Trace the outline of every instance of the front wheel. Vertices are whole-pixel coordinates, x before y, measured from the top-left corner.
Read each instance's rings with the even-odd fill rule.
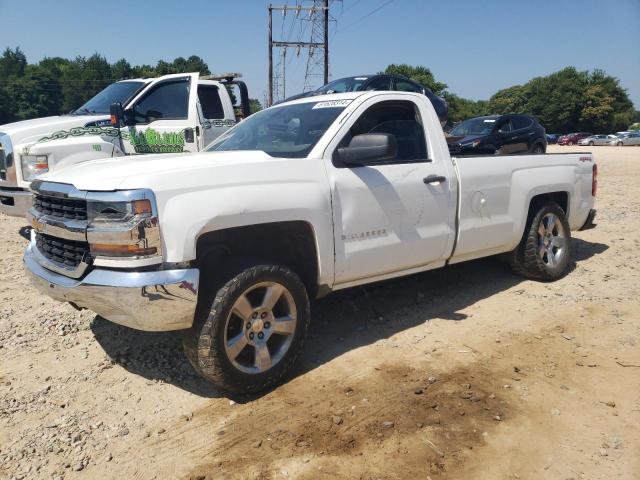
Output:
[[[617,145],[618,146],[623,146],[623,143],[622,142],[618,142]]]
[[[528,278],[547,281],[558,279],[566,273],[570,258],[571,237],[570,228],[564,212],[560,206],[553,202],[549,202],[537,210],[527,223],[525,234],[521,242],[510,255],[510,262],[513,269],[516,273]]]
[[[590,146],[594,146],[594,142],[592,141],[591,141],[587,144]]]
[[[183,345],[185,353],[193,367],[204,377],[222,390],[235,393],[250,393],[266,389],[278,382],[293,366],[301,350],[310,321],[310,306],[305,286],[297,275],[286,267],[279,265],[262,264],[233,269],[223,284],[206,286],[196,316],[193,327],[183,333]]]

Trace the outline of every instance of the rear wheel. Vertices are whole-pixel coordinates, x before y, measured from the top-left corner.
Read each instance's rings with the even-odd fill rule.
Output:
[[[574,144],[574,142],[573,141],[569,141],[568,144],[569,146],[573,146]]]
[[[532,150],[532,153],[535,154],[541,154],[545,153],[545,149],[544,149],[543,145],[538,143],[539,144],[535,144]]]
[[[528,278],[549,281],[562,277],[566,272],[570,258],[570,245],[571,239],[570,228],[564,212],[560,206],[553,202],[549,202],[537,210],[527,223],[525,234],[520,244],[510,255],[510,262],[513,269],[518,274]]]
[[[293,366],[302,347],[310,320],[310,308],[306,290],[300,278],[286,266],[262,264],[231,270],[225,281],[210,285],[207,293],[206,287],[192,328],[186,331],[183,336],[184,351],[192,366],[204,377],[223,390],[235,393],[250,393],[266,389],[278,382]]]

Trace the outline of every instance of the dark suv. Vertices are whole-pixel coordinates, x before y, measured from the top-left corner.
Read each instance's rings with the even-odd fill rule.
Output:
[[[535,153],[545,153],[547,144],[545,130],[534,117],[528,115],[515,114],[501,115],[484,116],[468,119],[455,126],[449,133],[447,140],[451,154],[464,155]]]
[[[437,114],[442,126],[444,126],[448,117],[448,105],[445,99],[435,94],[429,89],[405,77],[398,75],[376,74],[378,75],[365,75],[341,78],[333,81],[313,91],[306,92],[289,97],[283,101],[288,101],[300,98],[333,93],[340,93],[358,91],[395,91],[406,91],[424,94],[431,102]]]

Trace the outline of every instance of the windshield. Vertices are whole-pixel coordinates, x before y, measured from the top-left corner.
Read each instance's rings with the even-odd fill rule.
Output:
[[[344,78],[333,81],[322,87],[317,90],[318,93],[341,93],[348,92],[359,91],[366,81],[367,81],[368,77],[347,77],[349,78]]]
[[[338,116],[350,102],[350,100],[333,100],[335,101],[312,102],[289,105],[267,109],[252,115],[222,136],[208,147],[207,151],[254,150],[263,151],[271,156],[289,158],[301,158],[306,157],[321,137]]]
[[[496,122],[495,118],[480,117],[466,120],[459,124],[451,130],[450,135],[453,136],[482,135],[490,134]]]
[[[74,115],[103,114],[110,114],[110,104],[118,102],[124,104],[136,94],[145,83],[140,81],[122,81],[110,85],[89,100],[83,105],[73,112]]]

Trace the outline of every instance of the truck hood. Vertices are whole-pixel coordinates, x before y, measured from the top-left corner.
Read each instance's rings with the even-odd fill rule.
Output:
[[[203,182],[212,182],[217,171],[224,167],[229,167],[235,171],[245,168],[252,168],[256,164],[273,161],[276,159],[261,151],[228,151],[224,152],[209,152],[174,154],[139,155],[101,159],[89,161],[43,175],[39,179],[47,181],[70,184],[81,190],[104,191],[144,188],[155,190],[182,185],[187,188]]]
[[[89,124],[93,124],[98,121],[105,121],[110,118],[106,115],[63,115],[27,120],[1,125],[0,126],[0,132],[9,135],[14,146],[27,143],[34,143],[58,131],[66,131],[74,127],[83,127]]]

